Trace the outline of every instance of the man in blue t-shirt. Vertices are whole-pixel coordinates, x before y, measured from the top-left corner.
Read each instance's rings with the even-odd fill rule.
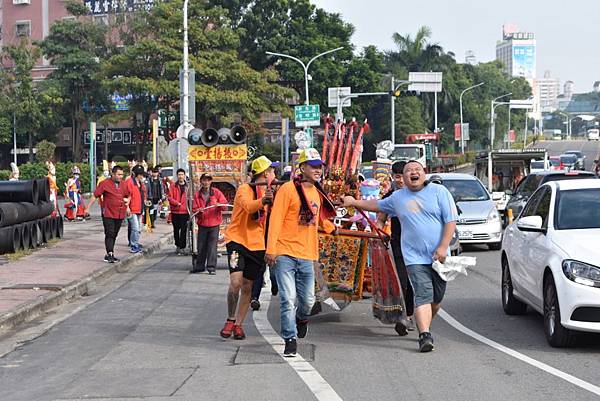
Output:
[[[365,210],[385,213],[399,218],[401,226],[401,244],[404,260],[407,267],[415,298],[415,317],[419,333],[419,351],[424,352],[433,351],[433,338],[429,330],[433,318],[440,309],[447,283],[432,269],[433,260],[438,260],[443,263],[449,253],[449,245],[456,227],[457,213],[454,201],[449,191],[441,185],[427,185],[425,172],[420,162],[410,161],[405,165],[403,173],[405,188],[394,192],[390,197],[382,200],[357,200],[350,196],[343,197],[343,206],[348,207],[354,206]]]

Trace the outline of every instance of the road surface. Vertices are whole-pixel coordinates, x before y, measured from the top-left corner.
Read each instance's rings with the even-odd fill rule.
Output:
[[[246,341],[222,340],[218,334],[225,317],[225,296],[228,278],[227,270],[219,269],[216,276],[188,274],[190,258],[174,256],[172,250],[149,260],[133,272],[120,275],[88,297],[56,310],[37,326],[57,322],[48,332],[39,331],[36,338],[23,339],[17,348],[0,359],[0,401],[100,399],[105,400],[390,400],[541,400],[599,400],[600,336],[584,335],[576,348],[554,349],[548,346],[542,333],[542,317],[534,313],[516,317],[505,316],[501,306],[499,253],[475,247],[467,249],[467,254],[478,257],[477,267],[467,276],[450,283],[444,307],[446,320],[438,318],[432,328],[437,350],[428,354],[417,353],[416,332],[398,338],[392,327],[382,325],[371,317],[369,300],[355,302],[341,312],[324,312],[312,320],[307,338],[300,341],[299,352],[308,363],[290,364],[276,353],[266,340],[278,342],[276,349],[282,352],[281,340],[268,334],[279,329],[277,297],[273,298],[269,309],[252,312],[264,338],[258,331],[251,315],[246,325]],[[14,336],[1,339],[0,344],[14,341]],[[474,338],[468,329],[485,337]],[[36,323],[22,330],[36,330]],[[507,348],[495,347],[487,339]],[[264,301],[271,297],[266,289]]]

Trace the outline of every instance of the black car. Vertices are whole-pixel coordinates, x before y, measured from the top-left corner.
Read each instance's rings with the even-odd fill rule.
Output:
[[[582,151],[576,150],[568,150],[570,151],[565,151],[564,154],[571,154],[576,156],[577,158],[577,163],[575,168],[579,170],[585,170],[585,158],[586,158]]]
[[[531,173],[522,180],[517,187],[508,202],[506,208],[506,210],[512,209],[514,219],[518,216],[530,197],[538,187],[547,182],[573,179],[592,178],[596,178],[596,176],[593,172],[581,171],[543,171]]]

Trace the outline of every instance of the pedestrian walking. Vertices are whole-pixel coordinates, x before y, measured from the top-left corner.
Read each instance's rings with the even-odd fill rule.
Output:
[[[128,240],[131,253],[138,253],[142,251],[142,247],[140,243],[142,221],[142,217],[144,206],[147,196],[146,186],[144,182],[144,169],[141,165],[137,165],[132,168],[132,175],[126,179],[125,184],[127,185],[130,196],[129,208],[129,212],[126,219],[128,224]]]
[[[409,280],[407,270],[402,253],[401,240],[401,225],[398,217],[391,217],[391,238],[390,242],[394,259],[394,262],[401,285],[402,291],[404,295],[406,308],[406,314],[408,318],[408,326],[403,322],[397,322],[395,326],[396,333],[401,336],[406,336],[408,332],[415,329],[413,320],[412,319],[414,311],[414,297],[412,287]],[[392,164],[392,176],[394,184],[394,191],[389,192],[383,196],[383,200],[389,197],[396,191],[404,188],[403,171],[406,162],[399,161]],[[382,230],[387,220],[388,215],[381,212],[377,216],[377,226]]]
[[[104,258],[104,262],[111,263],[119,262],[119,260],[114,254],[114,245],[123,221],[127,214],[129,199],[129,194],[128,189],[123,180],[124,173],[123,168],[117,165],[112,168],[112,173],[110,178],[101,182],[95,190],[90,201],[87,206],[86,211],[87,215],[96,199],[102,199],[101,205],[102,219],[104,229],[106,254]]]
[[[343,205],[349,207],[357,207],[368,211],[381,212],[398,217],[401,225],[401,246],[403,257],[414,292],[415,318],[419,332],[419,349],[422,353],[434,350],[434,341],[430,331],[431,322],[439,310],[446,290],[446,283],[432,268],[433,261],[438,260],[443,264],[449,252],[449,245],[456,227],[457,209],[450,192],[443,185],[427,185],[424,167],[418,161],[408,161],[404,168],[403,177],[405,188],[395,191],[390,197],[380,200],[357,200],[350,196],[343,197]]]
[[[150,212],[150,216],[151,228],[155,229],[155,222],[157,218],[161,204],[164,198],[164,194],[163,185],[162,181],[160,177],[160,171],[158,167],[153,167],[151,174],[147,181],[148,193],[148,199],[151,203]]]
[[[67,196],[69,200],[65,206],[66,210],[65,217],[70,221],[76,220],[81,221],[86,217],[85,208],[81,194],[81,190],[80,171],[79,167],[75,166],[71,170],[71,176],[65,184]]]
[[[192,212],[196,214],[196,221],[198,226],[197,245],[197,257],[190,273],[198,273],[206,271],[211,275],[216,273],[218,239],[220,226],[222,222],[222,212],[227,210],[227,200],[220,190],[212,187],[212,176],[205,173],[200,176],[200,190],[195,193],[193,201]]]
[[[281,325],[281,335],[285,341],[284,356],[293,357],[297,352],[297,338],[305,338],[308,328],[308,317],[315,300],[315,278],[313,265],[318,259],[318,229],[320,225],[328,233],[336,232],[335,226],[327,219],[335,215],[335,208],[326,196],[319,182],[323,173],[323,163],[317,149],[309,148],[301,151],[298,158],[300,175],[293,180],[282,185],[278,190],[271,213],[266,254],[267,264],[275,266],[275,273],[279,289]]]
[[[170,214],[172,221],[174,237],[174,242],[176,246],[178,255],[182,255],[185,253],[187,234],[187,228],[189,219],[188,200],[187,202],[188,190],[188,183],[187,183],[185,170],[181,169],[177,169],[177,181],[169,186],[168,197],[170,208]]]
[[[270,160],[264,156],[260,156],[251,163],[252,175],[250,184],[242,184],[236,191],[231,221],[225,233],[230,281],[227,295],[228,315],[226,322],[220,334],[224,338],[228,338],[233,334],[235,340],[241,340],[246,338],[243,328],[243,323],[250,306],[253,282],[263,275],[265,271],[265,238],[267,219],[266,207],[272,204],[273,198],[273,191],[265,185],[268,181],[268,177],[273,175]]]

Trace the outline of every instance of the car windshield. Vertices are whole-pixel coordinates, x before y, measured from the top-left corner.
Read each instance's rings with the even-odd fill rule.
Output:
[[[541,183],[544,183],[552,181],[558,181],[576,179],[586,179],[595,178],[594,174],[590,172],[586,173],[582,172],[575,172],[577,173],[554,174],[550,174],[545,176]]]
[[[422,156],[419,147],[395,147],[390,157],[391,160],[417,160]]]
[[[564,153],[567,154],[572,154],[579,158],[582,157],[582,152],[578,151],[568,151]]]
[[[556,166],[560,165],[560,160],[558,159],[550,159],[549,161],[551,166]]]
[[[531,169],[544,169],[544,162],[542,161],[535,161],[530,163],[532,164],[530,165]]]
[[[577,162],[577,156],[569,154],[570,155],[564,155],[560,156],[560,159],[561,163],[566,164],[573,164]]]
[[[463,201],[482,201],[490,199],[488,193],[478,180],[444,180],[443,184],[450,192],[456,202]]]
[[[556,223],[555,225],[557,230],[586,229],[596,229],[600,228],[600,209],[599,205],[600,191],[598,187],[593,189],[582,189],[561,191],[559,194],[556,213]]]

